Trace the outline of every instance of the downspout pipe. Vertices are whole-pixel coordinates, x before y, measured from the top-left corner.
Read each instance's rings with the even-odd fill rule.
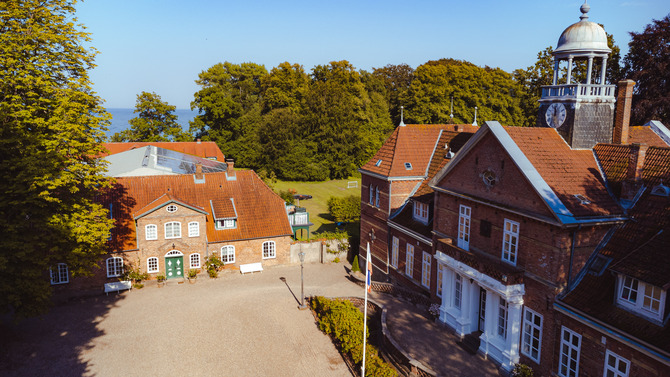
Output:
[[[572,238],[570,254],[569,266],[568,270],[567,283],[567,291],[571,291],[571,282],[572,270],[574,255],[575,244],[576,236],[577,232],[581,229],[581,224],[579,224],[577,228],[573,230],[572,234]]]

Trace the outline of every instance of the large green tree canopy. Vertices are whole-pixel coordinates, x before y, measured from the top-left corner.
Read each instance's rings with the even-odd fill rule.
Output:
[[[182,130],[181,125],[177,122],[178,117],[174,113],[176,107],[164,102],[158,94],[154,93],[143,92],[137,95],[136,106],[134,113],[138,115],[129,121],[131,128],[112,135],[112,142],[147,142],[188,141],[192,139],[190,135]]]
[[[659,120],[666,125],[670,125],[670,14],[659,20],[653,20],[642,33],[631,33],[632,40],[629,44],[629,51],[624,60],[624,68],[626,76],[636,82],[632,112],[632,124],[642,125],[651,120]]]
[[[74,1],[60,0],[0,1],[0,175],[0,229],[0,312],[11,311],[18,317],[44,312],[50,303],[49,269],[65,262],[72,276],[90,273],[106,250],[107,235],[111,226],[107,210],[93,201],[96,193],[110,183],[102,175],[105,166],[96,158],[102,151],[101,144],[109,117],[101,106],[101,100],[93,94],[87,72],[93,65],[94,52],[83,47],[89,36],[74,20]]]

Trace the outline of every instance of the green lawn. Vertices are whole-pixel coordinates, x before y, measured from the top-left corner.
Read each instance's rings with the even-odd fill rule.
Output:
[[[315,224],[309,229],[313,233],[317,233],[325,231],[336,231],[336,226],[328,212],[327,200],[332,196],[341,197],[352,195],[360,196],[361,192],[360,185],[361,177],[353,177],[345,180],[333,180],[321,182],[307,182],[277,181],[273,186],[275,191],[284,191],[290,189],[295,189],[298,194],[304,194],[313,195],[312,199],[296,201],[296,205],[306,208],[309,213],[310,221]],[[359,227],[358,222],[346,225],[347,232],[351,235],[359,236]],[[357,181],[357,187],[353,188],[347,188],[348,182]]]

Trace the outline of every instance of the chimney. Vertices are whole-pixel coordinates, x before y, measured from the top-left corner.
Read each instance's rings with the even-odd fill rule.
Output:
[[[236,180],[236,174],[234,170],[234,161],[232,158],[228,158],[225,160],[227,165],[226,172],[225,172],[227,180]]]
[[[199,137],[196,142],[198,143],[196,144],[201,144],[201,140]]]
[[[202,179],[203,174],[202,169],[202,164],[198,163],[196,163],[196,170],[195,174],[197,179]]]
[[[635,85],[635,82],[631,80],[623,80],[618,83],[618,90],[616,107],[615,124],[613,138],[613,143],[620,144],[627,144],[629,137],[629,127],[632,101],[633,89]]]
[[[635,199],[640,191],[643,187],[642,174],[647,148],[648,150],[648,145],[644,144],[635,143],[630,146],[628,166],[625,179],[622,183],[622,187],[621,196],[622,202],[627,202],[634,204]]]

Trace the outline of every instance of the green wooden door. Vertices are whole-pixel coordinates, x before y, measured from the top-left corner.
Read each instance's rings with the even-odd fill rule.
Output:
[[[168,279],[175,278],[183,278],[183,256],[179,256],[177,257],[166,257],[165,261],[166,269],[166,276]]]

